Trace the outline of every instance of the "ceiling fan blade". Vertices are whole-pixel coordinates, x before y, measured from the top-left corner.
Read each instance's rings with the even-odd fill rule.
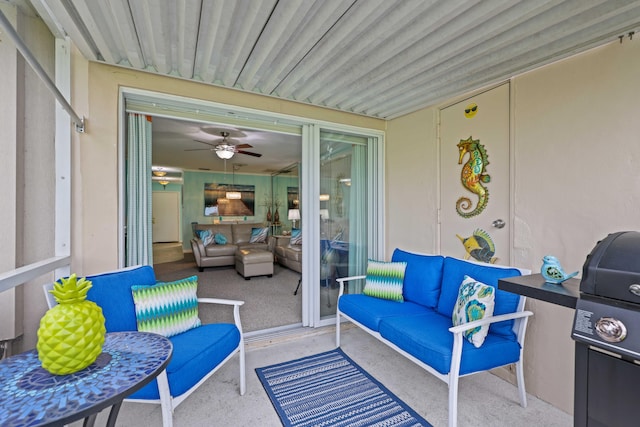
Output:
[[[237,149],[251,148],[254,146],[244,143],[246,144],[241,144],[235,145],[233,146]]]
[[[195,140],[193,141],[208,145],[214,147],[215,147],[219,144],[215,143],[212,143],[204,141],[199,140]]]
[[[213,151],[216,149],[212,148],[204,148],[200,149],[186,149],[183,151]]]
[[[246,151],[242,150],[236,150],[236,153],[248,155],[256,157],[261,157],[262,155],[262,154],[251,152]]]

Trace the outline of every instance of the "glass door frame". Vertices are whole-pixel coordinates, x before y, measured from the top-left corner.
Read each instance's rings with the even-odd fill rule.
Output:
[[[321,319],[321,290],[319,285],[321,274],[320,260],[321,256],[320,242],[321,236],[319,212],[320,208],[321,144],[320,131],[354,134],[366,137],[368,142],[367,153],[367,250],[368,258],[383,259],[384,255],[385,208],[384,201],[384,133],[374,130],[323,122],[303,125],[303,139],[302,162],[301,175],[303,191],[302,196],[302,205],[311,208],[303,209],[303,223],[307,225],[302,229],[303,237],[303,324],[315,327],[333,325],[336,317]]]
[[[132,100],[140,106],[138,112],[167,117],[174,117],[202,121],[204,116],[228,117],[229,112],[263,123],[265,129],[270,129],[269,124],[278,123],[274,126],[301,127],[302,141],[302,157],[300,165],[300,188],[302,209],[303,261],[302,286],[302,326],[318,327],[333,324],[334,320],[328,319],[320,320],[320,287],[311,285],[317,284],[320,276],[320,216],[315,214],[320,210],[319,198],[320,186],[320,129],[335,132],[342,132],[360,135],[368,138],[368,196],[368,243],[367,252],[369,257],[380,259],[384,257],[385,206],[384,201],[384,155],[385,133],[379,130],[339,124],[330,122],[202,100],[130,87],[121,87],[119,99],[119,177],[119,262],[124,266],[125,214],[123,169],[126,126],[125,113],[127,109],[127,102]]]

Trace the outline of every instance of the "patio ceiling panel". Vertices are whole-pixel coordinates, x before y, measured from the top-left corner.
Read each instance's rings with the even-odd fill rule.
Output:
[[[299,2],[300,8],[286,7],[279,3],[279,7],[275,8],[254,50],[255,54],[251,56],[238,80],[237,85],[246,90],[256,90],[266,94],[273,94],[276,88],[294,69],[299,70],[301,66],[301,62],[312,50],[314,46],[331,28],[337,19],[344,14],[352,3],[341,0],[318,0],[314,1]]]
[[[69,0],[23,0],[30,2],[56,35],[68,35],[88,59],[331,108],[388,119],[439,103],[599,45],[640,30],[640,0],[304,0],[297,1],[275,0],[121,0],[99,1]]]
[[[385,114],[398,116],[449,99],[454,91],[465,92],[505,80],[512,76],[599,45],[601,39],[615,37],[615,33],[611,33],[611,28],[627,28],[637,25],[637,16],[640,16],[640,5],[627,5],[628,14],[611,13],[611,4],[602,3],[586,9],[581,7],[588,3],[579,0],[573,9],[576,15],[566,20],[553,21],[550,16],[548,22],[554,24],[540,32],[536,32],[537,22],[531,25],[525,24],[520,27],[530,29],[524,38],[513,40],[502,47],[498,45],[486,51],[478,51],[482,58],[464,54],[453,59],[447,64],[439,64],[439,70],[430,70],[427,77],[416,76],[406,88],[393,88],[385,93],[378,93],[378,99],[383,107]],[[374,108],[365,112],[374,116],[383,111],[379,108]],[[554,17],[559,13],[555,8],[547,12]],[[509,37],[506,32],[499,37]],[[564,4],[558,7],[568,7]],[[552,57],[548,52],[554,52]]]

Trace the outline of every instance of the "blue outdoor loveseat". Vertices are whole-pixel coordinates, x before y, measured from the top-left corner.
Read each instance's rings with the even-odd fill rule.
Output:
[[[532,313],[524,310],[525,297],[520,296],[497,289],[498,279],[531,273],[525,270],[482,264],[445,256],[417,254],[395,249],[391,262],[406,263],[402,285],[402,302],[354,292],[348,288],[351,281],[368,279],[365,275],[337,279],[340,285],[336,329],[336,344],[340,347],[340,325],[342,318],[347,319],[448,384],[449,390],[449,426],[457,425],[457,401],[459,377],[515,363],[521,407],[526,407],[526,395],[523,372],[523,348],[527,319]],[[484,284],[493,288],[495,306],[492,315],[457,326],[453,325],[452,314],[459,298],[459,292],[466,275],[475,280],[470,282]],[[478,330],[481,325],[490,325],[486,337],[478,347],[465,337],[465,331]]]

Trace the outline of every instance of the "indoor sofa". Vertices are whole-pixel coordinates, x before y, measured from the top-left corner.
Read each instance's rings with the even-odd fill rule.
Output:
[[[389,264],[406,263],[403,277],[396,277],[401,287],[400,301],[362,293],[349,292],[349,285],[358,280],[365,283],[365,289],[376,280],[370,262],[366,275],[337,279],[340,285],[336,328],[336,344],[340,347],[340,325],[342,317],[347,319],[448,384],[449,390],[449,427],[457,424],[457,395],[459,377],[515,363],[520,402],[522,406],[526,407],[526,395],[523,373],[523,346],[527,320],[532,313],[524,310],[525,297],[497,289],[498,279],[531,273],[525,270],[482,264],[445,256],[416,254],[396,249]],[[464,283],[492,286],[495,306],[492,316],[454,326],[452,316],[459,299],[466,313],[469,300],[458,294],[466,275],[473,280]],[[489,325],[486,339],[477,346],[465,338],[465,331],[476,331],[481,325]]]
[[[279,236],[275,239],[274,254],[277,263],[299,273],[302,272],[302,244],[290,244],[291,238],[288,236]]]
[[[267,232],[264,232],[264,239],[259,239],[260,241],[252,243],[251,240],[254,229],[269,230],[261,224],[241,223],[235,223],[233,224],[193,224],[194,236],[190,243],[192,248],[196,263],[201,272],[206,267],[234,266],[236,262],[236,252],[240,249],[249,249],[269,251]],[[210,231],[211,235],[220,237],[207,244],[199,237],[197,232],[206,230]]]

